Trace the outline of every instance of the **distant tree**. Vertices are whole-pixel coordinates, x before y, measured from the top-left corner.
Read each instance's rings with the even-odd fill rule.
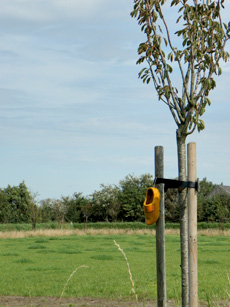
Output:
[[[167,193],[165,195],[165,218],[166,222],[179,222],[180,216],[180,214],[178,202],[178,193],[176,189],[168,189]]]
[[[52,202],[52,217],[53,221],[56,221],[60,223],[63,221],[63,217],[66,215],[67,211],[67,209],[65,205],[61,199],[53,199]]]
[[[45,199],[40,201],[40,207],[39,205],[40,210],[41,220],[43,223],[46,223],[51,221],[55,219],[53,217],[52,206],[52,202],[53,200],[49,198]]]
[[[40,208],[38,204],[37,198],[38,194],[36,193],[30,193],[31,198],[32,196],[32,201],[30,202],[30,206],[28,208],[30,215],[30,219],[32,223],[32,229],[35,230],[36,230],[37,223],[41,223],[41,212]]]
[[[88,202],[89,203],[87,203],[83,205],[81,210],[83,214],[85,225],[86,230],[88,227],[88,219],[93,213],[93,209],[92,204]]]
[[[204,202],[203,203],[203,220],[201,221],[212,222],[219,222],[220,228],[222,227],[223,229],[223,223],[229,221],[230,217],[230,197],[226,195],[216,195],[209,198],[206,198]]]
[[[84,215],[83,210],[84,206],[90,201],[87,198],[82,195],[82,193],[73,193],[75,194],[71,197],[62,197],[62,201],[66,209],[64,210],[66,211],[65,216],[66,221],[77,222],[79,223],[84,221]]]
[[[61,223],[63,219],[63,215],[65,216],[67,209],[65,205],[62,200],[63,199],[54,199],[46,198],[48,199],[41,200],[39,209],[42,223],[43,222],[49,222],[53,221]]]
[[[229,221],[230,215],[230,197],[226,195],[217,195],[219,196],[215,197],[215,201],[217,205],[217,211],[219,223],[219,229],[220,227],[223,231],[224,229],[224,222]]]
[[[120,194],[119,198],[121,205],[121,213],[125,221],[144,221],[143,204],[146,194],[147,188],[153,185],[153,176],[149,174],[145,174],[138,177],[134,177],[133,175],[129,175],[125,177],[125,179],[120,181]]]
[[[9,203],[8,200],[7,196],[4,190],[2,189],[0,189],[0,223],[9,223],[11,220],[11,208]]]
[[[196,130],[200,131],[205,128],[204,122],[201,118],[205,111],[207,105],[211,104],[208,93],[216,87],[214,75],[220,76],[222,72],[220,65],[222,61],[227,61],[230,55],[225,50],[226,44],[230,37],[230,24],[223,23],[221,16],[221,9],[224,8],[224,0],[173,0],[169,1],[163,0],[134,0],[134,8],[130,16],[137,18],[139,24],[146,37],[145,41],[139,45],[138,52],[140,56],[136,64],[140,64],[146,61],[147,66],[140,70],[139,76],[144,82],[148,83],[152,81],[158,96],[159,100],[165,104],[169,110],[177,126],[176,132],[178,153],[178,179],[186,181],[186,138]],[[189,297],[188,288],[188,230],[186,189],[179,194],[180,212],[181,256],[182,284],[182,306],[188,306]],[[178,7],[178,14],[169,13],[168,18],[178,26],[177,31],[173,30],[173,34],[166,19],[165,8],[170,1],[171,9],[173,13],[173,7]],[[178,87],[179,79],[182,81]]]
[[[20,186],[15,186],[11,187],[9,184],[4,190],[9,206],[9,222],[12,223],[28,223],[32,221],[31,209],[34,204],[34,200],[24,181],[23,182],[18,185]]]
[[[207,214],[205,213],[204,212],[204,205],[206,201],[207,203],[207,196],[212,190],[215,186],[216,185],[211,182],[212,181],[208,181],[206,177],[201,180],[200,183],[200,189],[198,193],[198,221],[200,222],[204,221],[204,214]]]
[[[120,211],[119,192],[119,188],[115,185],[109,185],[101,184],[101,190],[97,191],[95,191],[92,195],[92,201],[91,199],[92,205],[93,215],[94,219],[101,221],[116,221],[118,215]]]

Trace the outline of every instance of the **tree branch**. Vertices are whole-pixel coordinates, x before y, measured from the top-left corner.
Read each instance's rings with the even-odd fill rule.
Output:
[[[170,35],[167,24],[166,22],[163,14],[161,8],[159,1],[160,0],[157,0],[159,6],[160,12],[162,17],[161,18],[164,24],[166,31],[168,40],[170,47],[173,52],[175,56],[175,58],[178,63],[180,71],[182,76],[183,84],[183,88],[186,95],[188,101],[190,100],[189,95],[187,89],[187,85],[186,80],[184,74],[183,68],[182,67],[181,62],[176,52],[174,47],[172,45]]]
[[[175,107],[179,118],[182,123],[185,120],[182,115],[178,106],[177,100],[176,100],[173,89],[170,77],[169,76],[167,65],[167,64],[162,53],[162,52],[159,40],[157,36],[158,35],[155,35],[157,40],[159,53],[160,53],[162,63],[164,67],[164,71],[165,71],[168,84],[173,101]],[[147,3],[147,7],[149,19],[147,20],[148,24],[150,21],[152,28],[153,28],[155,33],[157,32],[156,29],[156,28],[152,19],[151,12],[150,3],[149,5],[149,0],[147,0],[146,3]],[[159,6],[160,12],[162,16],[161,18],[164,18],[162,13],[160,4],[158,0],[157,1]],[[175,117],[174,118],[175,120]]]

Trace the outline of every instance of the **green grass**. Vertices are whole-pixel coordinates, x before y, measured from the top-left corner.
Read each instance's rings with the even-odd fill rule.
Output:
[[[125,252],[129,262],[138,298],[156,298],[156,264],[155,237],[150,235],[102,235],[94,236],[86,235],[84,236],[54,237],[32,237],[20,239],[0,239],[0,295],[39,296],[60,296],[64,286],[72,272],[78,267],[85,265],[89,267],[77,271],[71,279],[65,290],[64,296],[73,297],[84,297],[127,298],[131,297],[131,286],[125,260],[114,244],[113,239],[117,242]],[[228,277],[230,270],[229,258],[230,254],[230,237],[210,237],[200,236],[198,241],[199,291],[199,298],[203,300],[214,300],[227,299],[230,288]],[[169,235],[166,239],[167,281],[167,296],[176,300],[180,298],[181,279],[180,274],[180,243],[179,236]]]

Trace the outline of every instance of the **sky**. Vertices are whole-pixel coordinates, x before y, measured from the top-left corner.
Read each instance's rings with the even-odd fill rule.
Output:
[[[0,155],[1,163],[0,188],[17,185],[24,180],[31,193],[39,199],[67,197],[80,192],[87,196],[100,189],[101,184],[117,184],[129,174],[136,176],[147,173],[154,174],[154,146],[164,146],[164,178],[174,178],[178,176],[176,137],[176,125],[166,105],[159,102],[152,83],[145,85],[138,77],[138,73],[142,67],[136,65],[138,45],[146,39],[136,21],[129,16],[133,6],[133,0],[0,0]],[[196,142],[197,150],[197,176],[201,181],[204,177],[216,184],[230,185],[230,120],[229,88],[230,63],[223,64],[223,74],[217,80],[217,87],[211,95],[212,104],[203,117],[207,128],[200,133],[196,132],[187,138],[187,142]],[[230,2],[226,1],[223,18],[229,18]],[[168,8],[165,13],[171,23],[172,11]]]

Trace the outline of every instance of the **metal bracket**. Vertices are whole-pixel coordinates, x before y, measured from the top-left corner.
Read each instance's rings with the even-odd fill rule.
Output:
[[[196,182],[186,181],[182,181],[169,179],[161,178],[155,178],[154,183],[155,184],[164,184],[164,190],[166,193],[168,189],[171,188],[177,188],[179,193],[180,193],[186,188],[195,188],[197,192],[198,190],[199,192],[199,180],[198,178]]]

